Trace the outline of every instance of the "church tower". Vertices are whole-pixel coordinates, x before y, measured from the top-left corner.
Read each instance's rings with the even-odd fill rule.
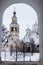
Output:
[[[10,25],[10,34],[15,37],[19,37],[19,24],[17,22],[16,12],[15,11],[13,12],[12,23]]]
[[[13,14],[12,21],[10,25],[10,30],[9,41],[9,45],[13,45],[15,48],[17,43],[18,45],[19,43],[19,24],[17,22],[16,12],[14,10]]]
[[[34,33],[36,33],[38,36],[39,32],[39,27],[37,22],[35,22],[32,27],[33,34]]]

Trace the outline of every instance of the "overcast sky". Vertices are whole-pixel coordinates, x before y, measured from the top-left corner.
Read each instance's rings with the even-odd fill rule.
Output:
[[[19,25],[19,38],[21,39],[25,36],[26,32],[27,31],[25,31],[28,26],[31,30],[32,29],[32,25],[36,22],[38,22],[37,15],[34,9],[30,6],[26,4],[20,3],[18,4],[14,4],[10,6],[4,11],[3,18],[3,23],[5,26],[5,28],[6,26],[9,31],[9,26],[12,21],[12,18],[14,10],[15,8],[17,19],[17,21]]]

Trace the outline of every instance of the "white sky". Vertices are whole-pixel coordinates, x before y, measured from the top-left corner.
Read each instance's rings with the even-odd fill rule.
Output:
[[[31,30],[32,28],[32,26],[35,22],[36,20],[38,23],[37,15],[34,9],[30,6],[26,4],[20,3],[18,4],[14,4],[10,6],[4,11],[3,18],[3,23],[5,26],[5,28],[6,26],[9,31],[9,26],[12,21],[13,11],[14,13],[14,8],[17,8],[15,9],[16,11],[17,21],[19,25],[19,38],[21,39],[25,36],[26,32],[27,31],[25,31],[28,26]]]

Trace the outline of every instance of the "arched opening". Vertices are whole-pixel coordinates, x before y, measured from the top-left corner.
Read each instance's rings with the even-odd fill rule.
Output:
[[[15,10],[16,10],[16,15],[17,15],[17,21],[19,25],[19,38],[20,40],[19,40],[20,45],[19,46],[21,46],[19,47],[20,50],[19,51],[21,50],[21,53],[18,53],[17,54],[15,53],[16,56],[18,57],[24,57],[24,58],[22,58],[22,61],[26,60],[25,61],[39,61],[39,35],[38,35],[39,34],[38,32],[40,31],[37,30],[38,27],[38,17],[37,17],[37,14],[36,11],[32,7],[26,4],[20,3],[19,4],[14,4],[10,6],[5,11],[3,16],[3,23],[2,24],[4,24],[5,27],[6,27],[6,28],[3,27],[2,28],[4,28],[4,30],[2,30],[4,34],[4,40],[2,40],[2,43],[4,41],[4,49],[2,48],[3,51],[5,51],[5,53],[4,53],[4,59],[2,58],[3,60],[10,60],[8,59],[10,53],[8,53],[9,48],[11,48],[11,52],[13,56],[12,57],[14,56],[14,53],[13,53],[15,51],[13,50],[13,52],[12,52],[13,46],[12,45],[11,46],[9,45],[10,43],[12,44],[13,42],[12,42],[12,39],[14,41],[13,39],[14,37],[12,38],[11,35],[9,35],[10,33],[9,31],[10,31],[9,25],[10,26],[11,23],[12,22],[13,12],[14,12],[14,7],[16,8]],[[17,61],[20,61],[21,58],[20,59],[15,57],[13,58],[13,60],[11,59],[12,62],[16,58],[16,60],[15,61],[17,60]],[[38,52],[38,58],[36,57]],[[35,50],[33,51],[33,46]],[[31,48],[30,51],[29,51],[29,48]],[[8,54],[8,57],[6,57],[7,55],[6,54]],[[17,45],[16,45],[16,49],[17,49]],[[10,39],[10,42],[9,41],[8,39]],[[22,46],[22,48],[20,48]],[[33,55],[33,53],[35,54]],[[5,33],[6,33],[6,36]],[[3,35],[2,35],[3,38]],[[15,41],[16,44],[16,41]],[[8,28],[6,29],[6,28]],[[7,31],[5,32],[5,31]],[[8,43],[6,44],[6,43]],[[24,48],[22,49],[22,48]],[[5,49],[7,49],[5,50]],[[7,51],[7,53],[6,52]],[[19,56],[19,55],[21,55]],[[33,59],[33,58],[35,58]],[[37,58],[37,60],[36,59]],[[11,25],[12,26],[12,25]],[[26,32],[25,32],[26,31]],[[17,36],[17,35],[16,35]],[[10,38],[9,38],[10,37]],[[17,40],[18,41],[18,40]],[[11,42],[12,42],[12,43]],[[2,45],[3,46],[3,45]],[[9,48],[8,48],[9,47]],[[32,51],[31,50],[32,50]],[[17,52],[17,51],[16,51]],[[29,51],[29,52],[28,51]],[[2,52],[3,53],[3,52]],[[28,59],[28,60],[27,60]]]

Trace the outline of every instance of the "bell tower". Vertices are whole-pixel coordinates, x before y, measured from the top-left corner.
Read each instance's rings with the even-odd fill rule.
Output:
[[[17,43],[18,45],[19,40],[18,42],[19,38],[19,24],[17,22],[16,11],[14,11],[13,14],[12,21],[10,25],[10,36],[11,38],[10,39],[14,41],[14,45],[15,44]]]

